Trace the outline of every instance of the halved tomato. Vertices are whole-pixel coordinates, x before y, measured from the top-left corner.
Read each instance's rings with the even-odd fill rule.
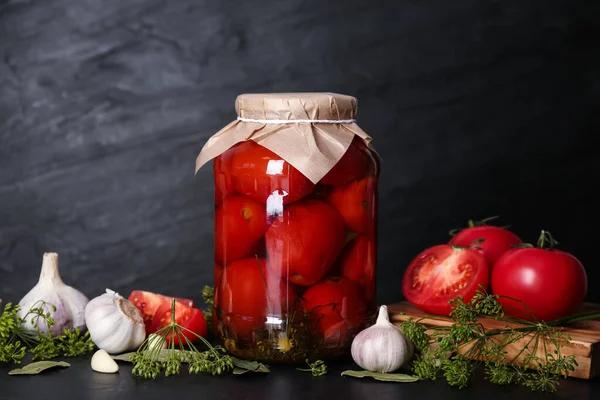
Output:
[[[182,334],[186,337],[188,341],[193,342],[200,339],[195,335],[206,337],[207,333],[207,323],[201,310],[181,304],[176,302],[175,307],[175,322],[182,327]],[[155,333],[162,328],[167,326],[171,323],[172,313],[172,308],[170,303],[168,304],[163,304],[157,311],[151,323],[151,333]],[[174,341],[174,345],[185,344],[186,340],[181,335],[177,335],[171,333],[166,338],[167,345]]]
[[[156,314],[158,309],[165,304],[170,305],[172,297],[147,291],[135,290],[130,295],[128,299],[131,302],[140,310],[146,327],[146,333],[149,334],[150,325],[153,318]],[[190,299],[180,298],[176,298],[177,303],[185,306],[192,307],[194,306],[194,301]]]
[[[488,267],[485,258],[476,250],[455,247],[445,244],[432,247],[419,254],[409,265],[403,276],[402,290],[406,299],[421,309],[429,313],[440,315],[449,315],[452,309],[448,302],[457,296],[462,296],[465,302],[470,301],[480,286],[487,288],[489,283]]]

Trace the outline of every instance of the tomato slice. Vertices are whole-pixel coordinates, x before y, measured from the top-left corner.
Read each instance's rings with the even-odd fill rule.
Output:
[[[150,330],[151,321],[156,314],[158,309],[165,304],[170,305],[171,301],[171,297],[147,291],[135,290],[130,295],[128,299],[131,302],[139,309],[142,314],[146,328],[146,334],[153,333],[148,330]],[[176,298],[177,303],[190,307],[194,307],[194,301],[190,299],[180,298]]]
[[[488,267],[484,257],[475,250],[458,248],[445,244],[432,247],[419,254],[409,265],[403,276],[402,288],[405,298],[413,304],[427,312],[439,315],[449,315],[452,309],[448,302],[457,296],[462,296],[465,302],[470,301],[480,286],[487,288],[489,281]]]
[[[194,342],[200,339],[196,335],[206,337],[207,333],[207,323],[201,310],[176,302],[175,307],[175,322],[183,328],[182,333],[190,342]],[[151,334],[167,326],[171,323],[172,312],[171,303],[161,305],[153,319],[151,325]],[[169,334],[165,339],[168,346],[172,341],[176,345],[185,344],[186,340],[180,335]]]

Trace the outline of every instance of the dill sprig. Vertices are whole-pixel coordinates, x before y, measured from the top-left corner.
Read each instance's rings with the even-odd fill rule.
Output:
[[[322,360],[318,360],[312,363],[311,364],[307,358],[306,362],[309,367],[310,368],[298,368],[299,371],[311,372],[312,376],[316,376],[315,377],[324,375],[328,373],[327,366]]]
[[[71,330],[66,330],[60,335],[55,335],[50,330],[46,333],[40,330],[39,325],[40,319],[49,328],[56,323],[48,310],[56,311],[54,306],[42,301],[37,303],[23,316],[19,316],[20,307],[8,302],[0,316],[0,363],[20,364],[28,352],[33,356],[33,360],[47,360],[59,357],[74,357],[83,355],[93,350],[94,345],[88,332],[82,334],[78,328]],[[34,329],[27,329],[22,326],[29,319]]]
[[[207,324],[208,332],[212,331],[212,317],[214,306],[214,288],[208,285],[205,285],[202,290],[201,295],[204,302],[208,309],[202,311]]]
[[[155,333],[156,336],[145,340],[137,351],[131,358],[134,366],[131,374],[148,379],[155,379],[162,371],[167,376],[180,374],[182,362],[188,362],[189,374],[208,373],[214,375],[220,375],[225,372],[232,370],[234,366],[232,359],[221,346],[212,346],[206,339],[192,331],[178,324],[175,319],[175,299],[171,301],[171,322],[167,326],[162,328]],[[188,336],[196,337],[207,347],[207,351],[201,352],[190,340]],[[167,358],[161,357],[164,353],[163,346],[167,341]]]
[[[560,377],[566,377],[578,365],[574,355],[565,356],[560,351],[570,340],[570,336],[558,326],[578,321],[600,317],[599,313],[587,313],[575,315],[548,322],[532,321],[511,318],[505,320],[519,323],[522,327],[485,330],[479,318],[505,319],[502,307],[498,301],[499,295],[489,294],[482,287],[471,300],[465,303],[460,296],[450,301],[453,310],[450,315],[452,326],[434,327],[422,325],[423,318],[417,320],[409,319],[401,323],[400,327],[415,346],[416,354],[410,365],[413,374],[422,379],[434,380],[441,377],[445,378],[449,385],[461,388],[467,387],[471,381],[478,365],[483,365],[485,369],[485,376],[490,382],[500,385],[520,385],[536,391],[556,392]],[[507,358],[507,346],[523,340],[527,342],[514,357]]]

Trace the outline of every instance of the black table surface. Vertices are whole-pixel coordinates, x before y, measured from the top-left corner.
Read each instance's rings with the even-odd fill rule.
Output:
[[[356,365],[349,363],[330,365],[328,375],[313,378],[310,373],[297,371],[293,366],[272,366],[270,374],[212,376],[183,374],[179,376],[160,377],[155,380],[145,380],[132,377],[131,366],[126,363],[120,363],[120,372],[116,374],[102,374],[94,372],[90,366],[90,357],[70,360],[71,368],[50,370],[35,376],[8,376],[9,367],[0,367],[0,400],[27,399],[141,399],[149,400],[156,399],[248,399],[328,399],[332,400],[371,399],[460,399],[483,398],[487,400],[502,399],[526,399],[530,400],[555,398],[566,399],[600,399],[600,379],[588,381],[571,379],[561,381],[557,392],[552,394],[533,392],[521,387],[500,387],[489,383],[483,379],[483,374],[479,373],[470,387],[462,390],[450,387],[442,380],[411,383],[390,383],[364,379],[341,377],[340,372],[347,369],[357,369]]]

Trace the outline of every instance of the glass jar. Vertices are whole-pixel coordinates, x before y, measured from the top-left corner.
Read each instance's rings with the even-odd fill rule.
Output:
[[[306,359],[329,359],[346,353],[353,338],[373,316],[376,309],[375,296],[378,158],[362,138],[354,136],[343,157],[315,184],[286,160],[253,140],[242,141],[214,158],[215,207],[215,291],[214,326],[226,349],[236,357],[275,363],[304,363]]]

